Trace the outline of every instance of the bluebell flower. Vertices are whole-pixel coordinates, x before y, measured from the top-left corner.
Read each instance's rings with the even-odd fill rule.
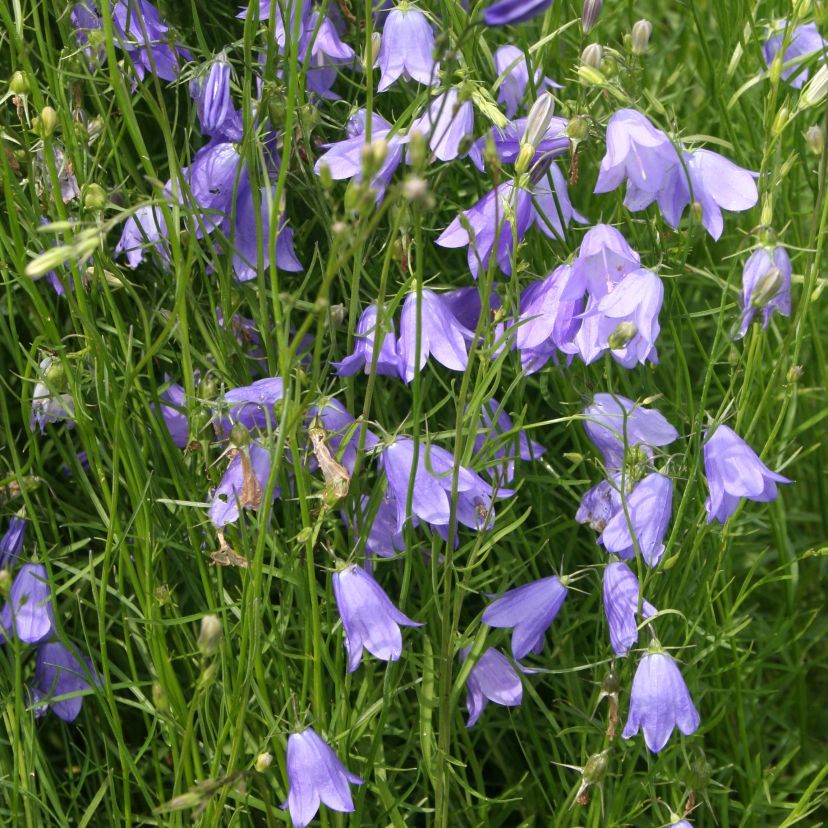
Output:
[[[331,90],[337,77],[340,67],[354,65],[356,58],[353,48],[342,40],[336,26],[330,16],[323,16],[315,10],[309,14],[299,47],[299,61],[307,63],[306,87],[308,91],[321,98],[328,100],[338,100],[340,96]]]
[[[790,316],[791,308],[791,284],[792,268],[790,259],[784,247],[776,246],[769,249],[759,248],[752,253],[745,264],[742,276],[742,306],[743,310],[738,335],[739,339],[745,335],[756,313],[761,311],[763,318],[763,329],[767,328],[772,314],[777,311],[784,316]]]
[[[482,616],[482,621],[492,627],[503,628],[513,628],[511,647],[513,658],[518,661],[531,652],[538,656],[543,648],[545,634],[559,612],[568,593],[565,583],[555,575],[527,583],[508,591],[488,606]]]
[[[621,508],[609,521],[597,540],[608,550],[625,559],[635,558],[634,536],[640,552],[647,564],[652,567],[657,566],[664,553],[663,539],[672,513],[673,483],[669,478],[657,473],[652,473],[635,485],[626,499],[626,512]]]
[[[788,81],[793,89],[801,89],[809,77],[809,70],[806,64],[811,56],[818,55],[824,62],[825,56],[826,42],[819,32],[815,23],[809,23],[794,28],[782,58],[783,64],[791,64],[782,70],[781,78]],[[768,37],[762,49],[766,64],[770,66],[781,50],[785,36],[785,29],[793,25],[784,20],[776,32]]]
[[[627,275],[641,268],[640,255],[632,249],[622,234],[615,228],[606,224],[598,224],[588,230],[581,242],[578,253],[573,263],[573,278],[567,296],[572,299],[586,291],[594,299],[599,300],[611,293]]]
[[[36,716],[40,717],[50,709],[60,718],[67,722],[74,721],[80,713],[83,702],[82,692],[100,683],[100,678],[94,668],[91,660],[57,641],[40,644],[37,652],[34,678],[29,690]],[[71,696],[68,698],[57,698],[63,696]]]
[[[670,655],[654,647],[642,657],[638,665],[632,686],[628,719],[622,734],[623,738],[630,739],[643,729],[645,742],[650,750],[655,753],[663,749],[676,726],[685,735],[691,735],[699,726],[700,718],[678,667]]]
[[[498,89],[497,102],[504,106],[506,117],[512,120],[517,113],[524,99],[526,91],[529,85],[529,70],[527,66],[525,53],[515,46],[507,44],[496,48],[494,55],[494,62],[500,85]],[[551,88],[562,88],[560,84],[556,83],[549,78],[543,77],[542,69],[536,68],[534,75],[534,86],[538,93]]]
[[[789,483],[793,481],[769,469],[744,440],[726,425],[719,424],[712,433],[706,432],[703,450],[705,471],[710,493],[705,504],[708,516],[708,523],[714,520],[725,523],[736,510],[742,498],[763,502],[773,501],[777,495],[777,483]]]
[[[397,7],[387,15],[383,29],[377,62],[382,74],[376,91],[382,93],[400,78],[415,80],[424,85],[430,85],[436,82],[439,66],[434,57],[435,41],[434,32],[425,15],[416,6]]]
[[[166,390],[159,395],[160,405],[159,410],[175,446],[180,449],[185,449],[189,443],[189,430],[186,394],[184,387],[176,383],[171,383]]]
[[[300,732],[291,734],[288,740],[287,753],[287,770],[289,789],[287,801],[281,805],[281,809],[289,809],[294,828],[305,828],[313,819],[322,803],[335,811],[350,813],[355,811],[348,783],[359,785],[364,784],[364,780],[348,771],[333,751],[310,727]]]
[[[265,431],[275,429],[277,422],[275,407],[283,398],[283,382],[281,377],[266,377],[246,386],[242,386],[228,390],[224,396],[224,401],[230,406],[228,416],[219,421],[218,426],[226,436],[234,424],[239,424],[248,429]]]
[[[326,433],[326,439],[333,453],[341,458],[341,462],[352,474],[357,460],[357,450],[361,441],[365,450],[371,450],[378,445],[379,439],[373,432],[357,422],[347,409],[336,398],[328,398],[309,407],[305,419],[309,429],[318,424]]]
[[[397,609],[373,577],[359,566],[349,565],[333,574],[333,590],[345,633],[345,647],[349,657],[349,672],[356,670],[361,660],[363,648],[382,661],[395,661],[399,659],[402,649],[400,626],[422,626]]]
[[[230,462],[218,486],[212,495],[208,515],[213,525],[219,529],[238,520],[242,509],[259,510],[270,473],[272,460],[270,451],[252,439],[247,446],[237,450]],[[274,500],[280,493],[279,487],[274,487],[273,496]]]
[[[331,363],[339,376],[351,376],[361,371],[370,373],[375,346],[375,335],[378,329],[378,315],[376,305],[369,305],[361,315],[356,327],[353,352],[340,362]],[[382,340],[376,363],[376,370],[379,375],[396,376],[400,375],[400,362],[397,349],[393,320],[388,320],[389,329],[381,331]]]
[[[534,223],[549,239],[558,240],[565,238],[567,229],[573,220],[584,225],[589,221],[573,207],[568,191],[567,181],[557,164],[551,161],[547,172],[533,186],[531,190],[533,198],[534,214]]]
[[[552,5],[552,0],[496,0],[484,10],[483,19],[487,26],[499,26],[524,22],[540,14]]]
[[[467,695],[466,703],[469,715],[466,727],[470,728],[476,723],[490,701],[503,706],[519,706],[522,700],[522,683],[521,678],[507,658],[495,648],[488,648],[482,654],[470,672],[466,681]],[[460,651],[459,656],[462,663],[467,658],[471,648],[467,647]]]
[[[501,164],[514,164],[517,160],[525,139],[528,119],[524,117],[515,120],[502,127],[495,126],[474,143],[469,153],[469,158],[481,172],[485,172],[485,151],[491,141]],[[570,140],[565,131],[568,124],[566,119],[556,116],[551,116],[545,133],[534,146],[535,154],[529,165],[531,167],[542,159],[549,160],[568,152],[570,148]]]
[[[11,517],[9,525],[6,531],[0,540],[0,569],[10,569],[17,561],[22,550],[25,538],[25,534],[28,523],[25,517],[19,515],[15,515]]]
[[[125,254],[130,268],[134,269],[144,260],[146,249],[152,250],[163,265],[169,266],[171,260],[168,242],[168,230],[163,210],[159,206],[145,205],[135,210],[125,222],[121,236],[114,250],[114,255]]]
[[[74,399],[70,393],[62,393],[65,386],[65,378],[63,366],[57,358],[47,356],[39,363],[39,378],[33,389],[29,427],[33,430],[36,424],[43,433],[45,426],[50,423],[65,421],[70,428],[74,425],[75,409]]]
[[[230,91],[231,67],[226,58],[220,56],[210,63],[206,71],[199,77],[194,78],[190,84],[190,93],[196,103],[198,117],[202,132],[206,135],[225,140],[241,141],[242,135],[242,121],[240,115],[234,107]]]
[[[55,632],[55,621],[51,591],[45,566],[39,564],[27,563],[17,572],[10,590],[8,599],[0,613],[0,623],[6,638],[14,636],[25,643],[37,643],[47,639]]]
[[[622,504],[620,492],[620,481],[615,480],[603,480],[591,488],[583,495],[574,519],[581,524],[587,524],[600,534],[609,522],[622,508]]]
[[[624,657],[638,640],[638,627],[637,620],[640,591],[638,579],[626,563],[616,561],[610,563],[605,567],[603,575],[603,604],[613,650],[617,656]],[[648,618],[656,614],[657,610],[645,599],[642,603],[642,617]]]
[[[442,161],[450,161],[461,156],[461,147],[468,137],[472,135],[474,130],[474,110],[470,100],[462,100],[456,88],[451,88],[431,100],[424,114],[414,121],[410,129],[409,134],[419,131],[428,141],[431,151],[436,158]]]
[[[510,483],[514,478],[516,458],[527,461],[540,457],[545,453],[545,448],[537,442],[529,440],[524,431],[520,430],[517,435],[512,435],[513,425],[512,420],[497,400],[491,398],[481,408],[474,445],[475,456],[485,455],[489,460],[489,474],[497,484]]]

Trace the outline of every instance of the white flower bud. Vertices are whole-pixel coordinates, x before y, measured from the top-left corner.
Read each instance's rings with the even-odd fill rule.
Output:
[[[634,24],[631,31],[631,47],[634,54],[643,55],[647,50],[652,32],[653,28],[651,23],[645,19],[641,19]]]

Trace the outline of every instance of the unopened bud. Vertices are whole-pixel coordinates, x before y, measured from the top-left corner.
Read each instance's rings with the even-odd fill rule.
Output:
[[[423,178],[414,175],[407,177],[403,185],[403,193],[406,199],[413,202],[422,202],[426,197],[428,193],[428,182]]]
[[[769,79],[773,86],[777,86],[782,74],[784,61],[780,49],[776,54],[772,60],[768,69]]]
[[[208,375],[200,381],[198,388],[198,395],[201,399],[210,400],[215,399],[219,390],[219,385],[213,376]]]
[[[586,83],[601,86],[605,84],[606,80],[602,73],[597,69],[585,64],[581,64],[578,68],[577,72],[580,79]]]
[[[631,51],[637,55],[642,55],[647,51],[649,44],[653,28],[651,23],[645,19],[641,19],[634,24],[631,31]]]
[[[217,615],[207,614],[202,618],[198,642],[199,648],[205,657],[209,657],[216,651],[221,641],[223,634],[221,622]]]
[[[59,391],[65,390],[66,384],[66,371],[63,363],[56,359],[50,358],[48,364],[43,372],[43,378],[46,384],[52,389]]]
[[[588,137],[589,131],[589,122],[586,116],[582,115],[576,115],[569,120],[564,132],[574,143],[579,143],[583,141]]]
[[[269,753],[265,752],[258,755],[255,761],[255,770],[260,773],[266,771],[271,765],[273,761],[273,756]]]
[[[703,753],[699,753],[701,754],[693,759],[687,771],[685,778],[687,785],[691,790],[700,791],[707,787],[712,775],[712,768],[711,764]]]
[[[13,577],[11,571],[5,568],[0,571],[0,595],[7,597],[10,591],[13,581]]]
[[[164,607],[170,602],[172,595],[170,588],[167,584],[161,584],[156,587],[154,594],[159,606]]]
[[[90,183],[84,187],[82,199],[83,205],[86,209],[98,211],[103,210],[107,202],[107,198],[105,190],[99,185],[95,183]]]
[[[800,365],[793,365],[787,373],[787,381],[790,383],[795,383],[800,380],[804,373],[804,368]]]
[[[527,118],[523,141],[536,147],[544,138],[548,130],[555,107],[555,101],[551,94],[545,92],[539,96],[533,105]]]
[[[600,69],[603,58],[603,50],[602,46],[596,43],[591,43],[583,51],[581,55],[581,64],[597,70]]]
[[[323,161],[319,163],[317,170],[322,187],[327,190],[333,186],[333,179],[330,167],[327,162]]]
[[[758,309],[765,308],[779,292],[783,285],[784,281],[784,277],[781,270],[777,267],[773,266],[762,275],[757,282],[751,297],[751,307]]]
[[[168,697],[162,685],[156,680],[152,685],[152,700],[155,708],[160,711],[166,710],[168,707]]]
[[[250,434],[247,428],[243,425],[239,423],[233,425],[230,431],[229,438],[230,444],[239,449],[242,449],[249,445],[250,441]]]
[[[607,750],[600,753],[591,755],[583,769],[582,774],[583,781],[589,785],[601,784],[606,777],[609,763],[608,754]]]
[[[690,206],[690,212],[691,218],[694,224],[699,224],[702,222],[704,215],[703,205],[697,201],[693,201]]]
[[[331,324],[337,329],[341,328],[345,321],[346,311],[344,304],[340,303],[331,306],[330,310]]]
[[[370,45],[370,68],[373,68],[377,61],[381,45],[381,37],[380,33],[376,31],[372,33]]]
[[[780,135],[784,130],[790,120],[790,112],[788,108],[784,106],[782,106],[777,113],[774,119],[771,129],[771,134],[775,137]]]
[[[771,193],[768,193],[763,201],[760,217],[760,224],[767,227],[771,226],[773,222],[773,198]]]
[[[426,138],[420,129],[413,129],[408,136],[408,149],[411,165],[416,169],[423,168],[427,159],[427,145]]]
[[[104,129],[103,119],[99,116],[97,116],[89,121],[86,126],[88,135],[88,143],[91,144],[101,135]]]
[[[28,74],[24,71],[18,70],[12,73],[9,83],[9,91],[15,95],[20,96],[25,96],[29,94],[31,90]]]
[[[581,18],[581,29],[584,34],[589,33],[595,26],[602,10],[603,0],[584,0],[583,10]]]
[[[813,77],[808,81],[801,93],[798,105],[798,109],[802,109],[820,105],[828,96],[828,66],[823,64]]]
[[[520,175],[526,172],[535,156],[536,152],[536,149],[534,145],[527,143],[521,145],[519,153],[515,163],[515,172]]]
[[[638,334],[638,329],[634,322],[628,321],[624,321],[619,324],[608,339],[608,345],[610,349],[615,350],[626,347]]]
[[[807,131],[805,136],[808,147],[811,153],[817,156],[823,155],[825,144],[824,134],[823,131],[819,125],[812,125]]]
[[[33,119],[32,124],[32,128],[42,139],[51,136],[54,132],[58,123],[58,116],[56,111],[50,106],[45,106],[41,111],[39,116]]]

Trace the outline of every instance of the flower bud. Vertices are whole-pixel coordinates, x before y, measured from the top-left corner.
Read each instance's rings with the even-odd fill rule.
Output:
[[[425,164],[427,159],[427,145],[426,138],[420,129],[413,129],[408,136],[408,150],[410,157],[411,165],[416,169],[422,168]]]
[[[601,784],[606,777],[609,763],[607,750],[600,753],[591,755],[583,769],[582,774],[583,781],[588,785]]]
[[[271,765],[274,757],[269,753],[265,752],[258,755],[255,761],[255,770],[260,773],[265,772]]]
[[[631,31],[631,49],[634,54],[638,55],[642,55],[647,51],[653,28],[651,23],[645,19],[641,19],[634,24]]]
[[[412,202],[423,202],[428,194],[428,182],[423,178],[413,175],[406,178],[403,184],[403,193],[406,199]]]
[[[586,116],[578,114],[571,118],[564,131],[567,136],[575,143],[579,143],[583,141],[588,137],[589,131],[589,122]]]
[[[366,57],[366,65],[365,69],[370,72],[376,64],[382,41],[380,33],[376,31],[371,34],[370,50]]]
[[[581,64],[597,70],[601,65],[603,57],[603,50],[602,46],[596,43],[591,43],[583,51],[581,55]]]
[[[105,190],[99,185],[95,183],[90,183],[84,187],[82,201],[84,208],[97,211],[103,210],[107,202],[107,198]]]
[[[154,594],[157,602],[160,607],[166,606],[170,602],[172,595],[170,588],[167,584],[161,584],[156,587]]]
[[[551,94],[545,92],[539,96],[533,105],[527,118],[523,141],[536,147],[542,141],[548,130],[555,107],[555,101]]]
[[[7,598],[13,582],[13,577],[11,571],[5,568],[0,571],[0,595]]]
[[[751,306],[757,309],[765,308],[770,302],[779,292],[783,285],[784,281],[784,277],[780,268],[773,266],[766,271],[759,279],[756,284],[751,297]]]
[[[161,711],[166,710],[169,706],[167,694],[160,682],[156,681],[152,683],[152,699],[155,709]]]
[[[33,119],[32,124],[32,128],[42,139],[51,136],[57,127],[58,121],[58,116],[56,111],[50,106],[45,106],[41,111],[39,116]]]
[[[702,790],[707,787],[712,775],[712,768],[711,764],[700,750],[698,755],[693,759],[687,771],[685,778],[686,784],[691,790],[698,791]]]
[[[805,136],[808,147],[812,154],[819,156],[823,154],[825,145],[824,134],[819,125],[812,125],[807,131]]]
[[[48,364],[42,374],[44,382],[51,388],[57,391],[63,391],[66,387],[66,371],[63,363],[58,360],[53,358],[49,358]]]
[[[581,64],[578,68],[577,72],[580,79],[586,83],[601,86],[605,84],[605,79],[602,73],[598,70],[586,64]]]
[[[525,143],[521,145],[519,153],[515,163],[515,170],[518,175],[524,174],[529,167],[536,153],[536,148],[531,144]]]
[[[783,105],[778,111],[774,119],[771,129],[772,136],[777,137],[782,133],[790,120],[790,110]]]
[[[205,657],[209,657],[216,651],[221,641],[223,634],[222,625],[218,616],[211,614],[207,614],[202,618],[198,642],[199,648]]]
[[[787,381],[790,383],[794,383],[799,381],[804,374],[804,370],[803,366],[799,365],[793,365],[787,373]]]
[[[327,190],[331,189],[333,185],[333,180],[330,168],[327,162],[321,161],[318,165],[318,174],[320,182],[323,188]]]
[[[233,425],[230,431],[229,438],[230,444],[237,448],[242,449],[250,444],[250,434],[247,428],[243,424],[237,423]]]
[[[584,0],[583,10],[581,18],[581,29],[584,34],[588,34],[595,26],[602,10],[603,0]]]
[[[704,214],[703,207],[699,201],[693,201],[690,206],[690,213],[693,224],[698,225],[702,222]]]
[[[214,377],[208,375],[201,380],[198,387],[198,395],[201,399],[210,400],[215,399],[218,393],[219,387]]]
[[[819,105],[828,97],[828,66],[823,64],[813,77],[809,80],[802,91],[797,108],[802,109]]]
[[[611,696],[617,696],[620,690],[621,686],[620,682],[616,674],[612,670],[603,677],[601,688],[602,695]]]
[[[25,96],[29,94],[31,90],[28,74],[25,71],[17,70],[12,75],[9,82],[9,91],[13,94],[19,96]]]
[[[608,339],[608,345],[610,349],[615,350],[626,347],[638,334],[638,329],[634,322],[628,321],[624,321],[619,324]]]

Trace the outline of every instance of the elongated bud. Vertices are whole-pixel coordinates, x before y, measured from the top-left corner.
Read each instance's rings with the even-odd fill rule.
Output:
[[[824,133],[819,125],[812,125],[807,131],[805,136],[808,147],[811,153],[817,156],[823,155],[825,144]]]
[[[7,597],[9,594],[13,581],[13,577],[11,571],[7,569],[2,569],[0,572],[0,596]]]
[[[156,710],[163,711],[169,708],[169,702],[167,694],[160,682],[156,681],[152,685],[152,696],[153,704]]]
[[[801,93],[797,108],[801,110],[807,108],[819,105],[828,97],[828,66],[822,65],[816,73],[807,83]]]
[[[771,134],[775,137],[780,135],[790,121],[790,111],[787,107],[782,106],[777,113],[774,119],[771,129]]]
[[[12,75],[9,82],[9,91],[15,95],[20,96],[25,96],[29,94],[31,90],[28,74],[25,71],[17,70]]]
[[[581,64],[592,68],[596,70],[600,68],[603,58],[603,50],[602,46],[596,43],[591,43],[583,51],[581,55]]]
[[[50,137],[54,132],[58,123],[58,116],[56,111],[50,106],[44,106],[38,117],[34,118],[32,122],[32,130],[42,138]]]
[[[370,51],[366,56],[370,62],[367,68],[369,72],[372,69],[376,63],[381,45],[381,37],[380,33],[376,31],[372,33],[370,45]]]
[[[95,183],[90,183],[84,188],[82,197],[83,205],[86,209],[98,211],[103,210],[106,205],[107,199],[105,190],[99,185]]]
[[[784,283],[784,277],[780,269],[774,266],[768,269],[758,280],[751,297],[751,306],[757,309],[761,309],[767,306],[772,299],[778,294]]]
[[[619,694],[621,685],[616,673],[610,670],[604,677],[602,681],[601,688],[602,695],[609,696],[616,696]]]
[[[631,31],[631,49],[634,54],[638,55],[642,55],[646,52],[648,48],[653,27],[651,23],[645,19],[641,19],[634,24]]]
[[[606,80],[603,74],[597,69],[585,64],[581,64],[578,68],[578,75],[580,79],[586,83],[599,86],[604,85]]]
[[[321,185],[325,189],[331,189],[333,185],[333,180],[330,168],[327,162],[322,161],[318,167],[318,173]]]
[[[47,385],[51,388],[57,391],[61,391],[65,389],[67,385],[66,378],[66,371],[63,363],[56,359],[51,358],[43,373],[43,378]]]
[[[209,657],[215,652],[218,647],[223,635],[222,624],[217,615],[209,614],[202,617],[198,643],[199,647],[202,653],[205,657]]]
[[[624,321],[619,324],[608,339],[608,345],[610,349],[615,350],[626,347],[638,334],[638,329],[634,322],[628,321]]]
[[[584,0],[583,10],[581,18],[581,26],[583,34],[587,34],[593,29],[597,22],[601,12],[603,4],[603,0]]]
[[[523,141],[536,147],[543,140],[549,127],[555,108],[555,101],[551,94],[547,92],[540,95],[533,105],[528,116]]]
[[[427,159],[428,149],[426,139],[421,130],[417,129],[413,129],[409,134],[408,139],[408,153],[409,151],[412,166],[416,169],[422,168],[425,164]]]

